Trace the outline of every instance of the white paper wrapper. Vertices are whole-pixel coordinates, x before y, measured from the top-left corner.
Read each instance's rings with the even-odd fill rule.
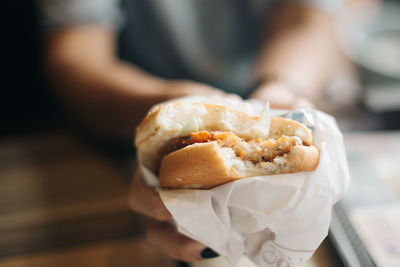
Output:
[[[225,184],[209,190],[172,190],[158,189],[162,200],[173,217],[179,232],[204,244],[225,257],[233,264],[237,263],[244,253],[258,266],[296,266],[310,258],[326,236],[328,231],[331,215],[331,207],[343,195],[347,188],[350,180],[342,136],[334,119],[330,116],[322,112],[310,109],[302,109],[290,112],[270,110],[273,116],[281,115],[299,121],[308,126],[313,130],[315,146],[320,149],[320,161],[316,171],[310,172],[254,177],[248,178]],[[188,97],[185,101],[221,103],[251,114],[260,114],[263,108],[262,103],[254,100],[244,103],[237,101],[218,98],[210,98]],[[140,166],[149,184],[157,186],[157,177],[142,165]]]

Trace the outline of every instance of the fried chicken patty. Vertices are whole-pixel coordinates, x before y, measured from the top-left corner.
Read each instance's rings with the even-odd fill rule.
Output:
[[[190,133],[189,136],[179,137],[170,140],[164,151],[164,155],[166,155],[190,145],[198,143],[217,142],[222,147],[231,148],[235,153],[237,157],[243,160],[248,160],[254,163],[263,162],[270,162],[274,160],[274,158],[281,156],[290,152],[294,146],[303,144],[302,143],[301,139],[295,136],[282,136],[278,139],[271,138],[266,140],[263,140],[259,138],[247,141],[230,132],[217,132],[200,131]]]

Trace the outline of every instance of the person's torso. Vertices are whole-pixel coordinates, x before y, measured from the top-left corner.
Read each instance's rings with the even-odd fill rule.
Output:
[[[251,67],[251,63],[257,49],[261,35],[262,25],[265,20],[267,6],[272,1],[264,0],[149,0],[123,0],[121,4],[122,9],[125,14],[125,23],[120,35],[120,56],[124,59],[130,61],[146,70],[163,77],[174,79],[190,79],[211,84],[227,91],[243,93],[248,85],[248,75]]]

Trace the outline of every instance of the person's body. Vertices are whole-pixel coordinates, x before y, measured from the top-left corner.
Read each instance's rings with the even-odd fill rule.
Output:
[[[336,1],[313,1],[321,5],[307,5],[308,1],[264,1],[260,0],[220,1],[157,0],[141,1],[125,0],[121,6],[126,13],[122,18],[115,0],[84,0],[58,1],[42,0],[45,21],[47,28],[45,63],[49,79],[56,93],[75,116],[95,131],[131,142],[135,126],[151,106],[162,101],[182,96],[195,94],[208,95],[234,93],[269,101],[272,107],[294,108],[314,101],[329,78],[336,49],[333,43],[333,21],[328,11],[334,12]],[[146,238],[154,245],[173,258],[191,261],[201,259],[201,252],[205,246],[178,234],[169,222],[170,215],[153,189],[148,187],[137,171],[132,184],[131,205],[134,210],[147,215],[154,219],[149,225]]]

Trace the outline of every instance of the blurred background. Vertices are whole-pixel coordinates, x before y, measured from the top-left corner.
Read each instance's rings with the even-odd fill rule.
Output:
[[[5,0],[0,11],[1,61],[0,132],[0,266],[174,266],[174,263],[149,247],[143,241],[143,219],[129,211],[126,199],[134,162],[134,147],[94,136],[82,129],[66,115],[57,98],[53,96],[44,76],[42,57],[44,48],[38,8],[34,0],[19,1]],[[355,11],[349,15],[343,14],[337,25],[337,44],[344,56],[344,62],[335,80],[325,92],[318,107],[336,117],[344,134],[353,181],[350,191],[342,202],[335,207],[330,235],[309,266],[400,266],[400,170],[399,166],[400,126],[400,1],[383,1],[378,6],[375,0],[362,8],[354,7]],[[383,227],[387,232],[382,235]]]

